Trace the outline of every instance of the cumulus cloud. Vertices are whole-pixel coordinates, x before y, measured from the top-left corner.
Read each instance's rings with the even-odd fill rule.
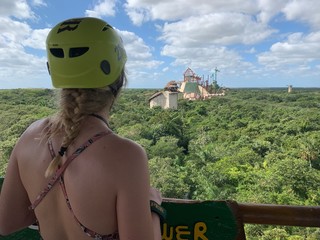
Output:
[[[296,33],[289,35],[287,40],[282,42],[277,42],[271,46],[270,51],[259,54],[258,59],[259,63],[273,69],[278,69],[283,67],[293,65],[300,66],[305,66],[312,62],[320,59],[320,32],[315,32],[305,35],[302,33]]]
[[[134,25],[141,26],[143,22],[145,22],[151,19],[149,12],[142,8],[132,8],[125,5],[126,7],[127,14],[133,23]]]
[[[39,30],[33,29],[25,22],[14,20],[8,17],[0,17],[0,74],[1,86],[9,86],[13,87],[18,85],[20,87],[41,86],[48,85],[48,81],[46,82],[42,81],[44,79],[49,77],[46,68],[46,58],[41,56],[40,57],[30,53],[28,53],[26,47],[37,49],[44,49],[45,36],[48,31],[48,29]],[[41,82],[38,84],[32,81],[41,81]]]
[[[247,15],[239,13],[216,13],[194,17],[190,17],[177,22],[163,24],[161,39],[165,41],[166,43],[174,45],[193,46],[207,46],[213,44],[225,45],[236,44],[253,44],[262,41],[276,31],[267,26],[257,22]]]
[[[104,18],[117,16],[120,11],[124,10],[135,27],[137,34],[133,33],[131,29],[131,24],[121,27],[129,31],[119,31],[123,39],[128,55],[127,67],[129,74],[137,79],[161,78],[166,71],[171,72],[178,71],[187,66],[204,71],[210,71],[217,66],[225,76],[227,73],[240,74],[257,73],[256,76],[266,74],[265,69],[269,70],[288,72],[300,71],[314,73],[319,71],[320,51],[320,6],[317,0],[283,0],[279,1],[263,0],[187,0],[128,0],[124,1],[114,0],[94,0],[88,11],[83,8],[79,12],[87,16]],[[49,29],[35,29],[31,27],[33,23],[40,25],[43,20],[38,15],[38,7],[46,6],[46,0],[1,0],[0,17],[0,78],[10,79],[17,76],[22,77],[33,71],[35,77],[46,73],[44,56],[45,52],[45,39]],[[299,27],[299,32],[295,32],[294,28],[280,28],[289,22],[293,25],[297,22],[303,22]],[[154,49],[145,42],[157,41]],[[161,55],[157,55],[156,49],[161,49]],[[127,20],[122,18],[121,24]],[[165,63],[169,58],[172,62]]]
[[[189,0],[187,6],[185,0],[167,1],[158,1],[128,0],[125,6],[127,13],[134,24],[139,25],[146,21],[155,20],[161,20],[166,21],[162,26],[158,24],[158,29],[161,35],[159,39],[165,43],[161,52],[162,55],[172,57],[174,60],[172,64],[176,66],[188,66],[199,69],[210,70],[216,66],[218,66],[223,69],[229,69],[230,72],[236,73],[241,71],[255,68],[252,64],[244,60],[239,53],[226,47],[238,44],[252,45],[265,40],[277,31],[268,26],[268,21],[281,10],[280,5],[273,3],[268,5],[266,1],[262,0],[257,1],[255,0],[244,1],[238,0],[227,1],[221,0],[214,1],[210,0]]]
[[[32,5],[37,7],[40,6],[47,6],[46,2],[43,1],[45,0],[32,0]]]
[[[30,34],[31,30],[30,26],[25,23],[17,21],[11,20],[10,18],[4,17],[0,17],[0,44],[4,47],[22,48],[21,47],[21,41],[23,40]]]
[[[46,70],[45,63],[46,62],[44,57],[42,57],[38,58],[31,54],[29,54],[23,51],[18,50],[20,49],[8,48],[10,49],[0,49],[0,59],[1,67],[0,69],[2,72],[1,77],[5,76],[9,77],[13,73],[14,76],[18,76],[25,77],[27,73],[30,74],[35,73],[35,69],[41,70],[42,71]]]
[[[251,0],[247,1],[237,0],[226,1],[222,0],[189,0],[187,4],[184,0],[165,1],[151,0],[127,0],[125,7],[127,13],[133,24],[140,25],[148,21],[154,21],[160,33],[159,39],[164,43],[161,54],[173,58],[173,65],[190,66],[207,69],[218,65],[231,71],[245,69],[262,73],[258,68],[244,59],[242,54],[256,54],[257,60],[262,66],[275,69],[282,67],[295,65],[295,69],[306,71],[310,68],[310,64],[319,61],[319,43],[317,31],[320,27],[320,6],[317,0],[285,0],[281,1],[259,0]],[[296,21],[305,23],[306,27],[310,26],[315,31],[308,34],[292,33],[283,41],[278,41],[286,35],[277,35],[280,31],[272,27],[274,22],[281,23],[286,21]],[[271,45],[269,50],[261,53],[255,45],[267,43]],[[237,46],[247,45],[250,51],[246,50],[239,51]],[[289,34],[281,32],[280,34]]]
[[[48,34],[50,30],[51,29],[47,28],[45,29],[38,29],[32,30],[30,34],[22,43],[24,46],[31,47],[31,48],[45,50],[45,41]]]
[[[313,28],[318,29],[320,29],[320,14],[319,16],[320,9],[320,5],[318,0],[294,0],[290,2],[283,8],[283,12],[288,20],[296,20],[304,22],[310,24]]]
[[[19,19],[24,19],[33,18],[35,17],[34,13],[29,6],[26,0],[1,0],[0,17],[11,17],[11,16],[15,17]]]
[[[246,14],[236,13],[214,13],[201,16],[187,18],[180,21],[165,24],[161,30],[161,40],[165,42],[161,55],[168,56],[175,58],[173,65],[188,66],[199,69],[210,71],[216,66],[224,70],[225,69],[234,74],[241,71],[255,68],[252,64],[244,60],[238,52],[227,47],[229,45],[240,44],[251,45],[265,39],[276,31],[271,29],[266,25],[256,21]]]
[[[174,57],[176,59],[173,63],[174,66],[188,66],[192,68],[205,70],[210,71],[217,66],[221,69],[230,69],[230,71],[239,71],[244,68],[253,68],[253,65],[249,63],[244,61],[240,55],[235,51],[228,49],[225,47],[214,47],[214,46],[206,48],[197,48],[175,47],[167,45],[163,48],[162,54]]]
[[[125,7],[126,10],[133,23],[140,24],[144,21],[152,20],[156,20],[173,21],[185,18],[194,15],[200,16],[206,14],[217,12],[239,12],[251,14],[258,12],[257,4],[255,4],[256,0],[248,0],[244,1],[240,0],[231,0],[227,1],[223,0],[189,0],[186,2],[185,0],[165,1],[151,0],[147,1],[141,0],[127,0]]]
[[[136,79],[147,79],[150,74],[148,71],[159,67],[164,62],[158,61],[153,59],[152,50],[144,41],[141,37],[137,36],[135,33],[127,31],[120,31],[118,30],[121,37],[122,37],[127,54],[128,58],[127,66],[128,74]]]
[[[49,80],[49,76],[46,67],[46,57],[38,57],[32,54],[26,52],[24,49],[11,47],[3,48],[0,47],[0,75],[1,87],[12,88],[18,88],[39,87],[47,87],[51,85]]]
[[[289,0],[274,1],[266,0],[258,0],[257,3],[259,9],[259,13],[257,15],[258,20],[261,22],[266,24],[284,8]]]
[[[116,0],[100,0],[92,7],[94,8],[85,11],[85,15],[91,17],[95,17],[100,18],[106,16],[114,16],[115,14],[115,12]]]
[[[152,60],[153,55],[152,54],[152,50],[144,41],[144,40],[135,34],[131,32],[125,31],[119,31],[120,34],[123,40],[128,57],[130,66],[134,66],[140,68],[153,68],[158,66],[162,63],[159,61]]]

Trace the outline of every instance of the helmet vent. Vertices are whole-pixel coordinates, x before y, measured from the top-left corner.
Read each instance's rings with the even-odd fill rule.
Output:
[[[113,29],[113,27],[111,25],[107,24],[107,25],[103,27],[102,31],[107,31],[109,29]]]
[[[70,48],[69,53],[69,57],[72,58],[78,57],[81,56],[86,53],[89,49],[89,47],[80,47],[76,48]]]
[[[62,48],[50,48],[50,51],[52,55],[58,58],[64,58],[64,53]]]
[[[110,68],[110,64],[107,60],[103,60],[100,64],[100,67],[103,72],[107,75],[110,74],[111,69]]]

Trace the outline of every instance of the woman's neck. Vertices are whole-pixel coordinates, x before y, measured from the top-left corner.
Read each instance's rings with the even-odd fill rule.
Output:
[[[106,118],[102,115],[101,115],[98,113],[92,113],[88,115],[96,118],[100,120],[105,123],[108,128],[110,128],[109,122],[108,122],[107,118]]]

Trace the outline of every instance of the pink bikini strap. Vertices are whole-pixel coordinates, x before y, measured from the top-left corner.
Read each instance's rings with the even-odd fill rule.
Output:
[[[47,185],[40,193],[35,200],[32,205],[28,206],[30,210],[34,210],[47,194],[57,182],[60,177],[64,172],[68,165],[81,153],[94,142],[102,137],[111,133],[113,132],[109,130],[107,131],[101,132],[95,135],[80,146],[73,154],[68,157],[66,161],[55,173],[49,181]],[[52,156],[54,157],[55,155],[52,146],[49,145],[49,149]]]

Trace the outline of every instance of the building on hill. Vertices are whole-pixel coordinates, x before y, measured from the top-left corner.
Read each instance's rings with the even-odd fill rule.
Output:
[[[179,90],[183,93],[183,98],[185,99],[192,100],[196,100],[201,98],[201,92],[198,86],[197,82],[183,82]]]
[[[214,96],[221,96],[225,95],[225,94],[224,90],[213,92],[213,83],[210,87],[209,82],[209,80],[205,80],[197,75],[189,68],[184,72],[184,80],[179,84],[181,84],[179,89],[177,90],[182,93],[183,93],[183,98],[185,99],[192,100],[209,99]],[[215,80],[215,87],[216,87],[220,88],[217,83]]]
[[[179,95],[182,95],[184,99],[191,100],[204,100],[209,99],[214,96],[222,96],[225,94],[223,89],[220,93],[220,88],[216,80],[209,86],[209,77],[206,81],[202,78],[197,75],[189,68],[183,73],[183,81],[169,81],[166,85],[163,91],[159,91],[155,93],[149,98],[149,102],[150,108],[154,107],[159,106],[164,109],[178,109],[178,99]]]
[[[159,91],[154,94],[149,98],[149,102],[150,108],[157,107],[155,106],[159,106],[164,109],[177,109],[178,105],[178,92],[168,91]]]
[[[179,87],[177,82],[175,81],[171,81],[169,82],[168,82],[164,89],[167,91],[174,92],[178,92]]]
[[[184,78],[183,82],[197,82],[199,85],[200,80],[201,82],[201,77],[197,76],[190,68],[186,68],[188,69],[184,72],[184,75],[183,73]]]

